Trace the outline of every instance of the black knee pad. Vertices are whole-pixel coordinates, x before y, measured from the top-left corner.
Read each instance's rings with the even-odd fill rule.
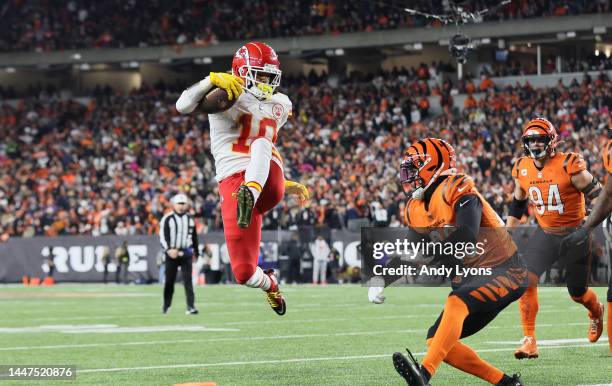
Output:
[[[576,298],[580,297],[585,294],[588,289],[588,287],[580,287],[568,286],[567,288],[570,296],[574,298]]]
[[[607,295],[607,302],[612,302],[612,285],[610,285],[608,286]]]

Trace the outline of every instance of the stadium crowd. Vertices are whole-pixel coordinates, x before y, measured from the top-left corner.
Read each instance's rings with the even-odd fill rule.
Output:
[[[326,75],[284,79],[283,90],[294,102],[294,115],[280,133],[277,144],[285,159],[287,178],[303,181],[312,191],[311,207],[302,208],[292,199],[286,200],[264,219],[266,228],[295,229],[302,224],[344,229],[354,221],[366,221],[380,225],[399,226],[405,196],[398,185],[398,164],[406,145],[421,137],[438,136],[448,140],[456,148],[460,170],[469,173],[477,182],[479,189],[502,216],[507,210],[513,186],[510,171],[514,159],[521,154],[520,125],[533,116],[548,116],[560,131],[561,149],[580,152],[587,160],[593,173],[601,178],[604,174],[598,159],[602,143],[611,129],[612,83],[605,75],[564,86],[536,90],[527,84],[499,89],[487,78],[455,84],[443,79],[441,87],[431,87],[415,73],[403,70],[370,75],[355,74],[335,88],[329,85]],[[2,105],[0,112],[0,181],[0,237],[15,236],[82,234],[153,234],[172,194],[178,189],[187,192],[194,201],[194,212],[202,232],[221,228],[217,191],[206,115],[179,116],[173,107],[181,89],[160,85],[144,86],[128,95],[118,95],[109,88],[94,90],[87,105],[59,98],[58,94],[45,90],[39,97],[21,99],[16,106]],[[439,116],[430,116],[427,95],[439,96],[444,112]],[[462,110],[454,106],[455,90],[469,93]],[[479,99],[470,94],[478,92],[483,97]]]
[[[416,27],[428,25],[429,21],[420,16],[414,17],[402,10],[407,3],[391,0],[384,2],[327,0],[292,0],[283,2],[223,0],[180,0],[176,1],[110,0],[105,1],[85,0],[72,0],[59,3],[48,0],[12,0],[4,2],[0,9],[3,22],[0,26],[0,51],[46,51],[87,48],[152,46],[165,45],[208,45],[228,40],[328,34]],[[485,14],[484,21],[608,12],[610,8],[608,0],[541,0],[537,1],[515,0],[510,4]],[[436,1],[417,0],[409,2],[411,7],[424,12],[442,14],[448,12],[448,2],[440,0]],[[496,0],[475,0],[463,6],[470,11],[493,7],[500,2]]]
[[[563,59],[561,63],[561,73],[565,73],[591,71],[599,71],[612,69],[612,56],[600,52],[594,53],[588,53],[584,50],[581,50],[581,54],[576,57],[568,57]],[[535,62],[530,61],[509,60],[509,61],[493,62],[488,70],[489,74],[498,77],[526,75],[533,74],[537,74],[537,66]],[[544,58],[541,70],[543,74],[552,74],[559,73],[556,62],[556,57],[553,55],[548,55]]]

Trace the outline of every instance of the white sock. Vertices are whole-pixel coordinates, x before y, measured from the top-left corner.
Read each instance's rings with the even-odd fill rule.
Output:
[[[265,274],[262,269],[258,265],[254,274],[249,279],[245,284],[246,286],[254,288],[260,288],[265,291],[269,290],[271,286],[272,282],[268,275]]]
[[[252,192],[256,203],[267,180],[269,173],[270,163],[272,156],[272,142],[266,138],[261,137],[254,140],[251,145],[251,157],[245,173],[245,184]]]

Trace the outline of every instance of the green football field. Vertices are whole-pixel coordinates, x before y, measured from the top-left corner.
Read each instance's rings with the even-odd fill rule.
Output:
[[[408,347],[421,359],[426,348],[424,340],[427,329],[437,317],[447,293],[447,289],[406,287],[386,289],[387,302],[381,306],[367,302],[367,289],[359,286],[282,286],[288,303],[288,313],[282,318],[272,312],[260,291],[236,286],[210,286],[196,288],[196,302],[201,314],[194,316],[185,315],[183,288],[177,285],[173,306],[167,316],[160,313],[161,288],[157,286],[60,285],[50,288],[0,287],[0,364],[25,365],[77,365],[77,379],[71,383],[83,385],[166,385],[191,382],[215,382],[220,385],[400,385],[404,382],[395,372],[390,358],[392,353]],[[612,360],[605,335],[595,345],[586,341],[587,318],[585,309],[570,300],[564,288],[541,288],[538,321],[538,336],[541,351],[539,360],[515,361],[513,351],[522,336],[517,305],[513,304],[485,329],[464,341],[477,349],[481,356],[508,373],[520,372],[526,385],[578,385],[609,384],[612,380]],[[433,385],[480,385],[486,383],[443,364],[432,381]],[[35,381],[1,382],[0,384],[31,385],[67,385],[70,381]],[[605,288],[596,288],[599,298],[605,301]]]

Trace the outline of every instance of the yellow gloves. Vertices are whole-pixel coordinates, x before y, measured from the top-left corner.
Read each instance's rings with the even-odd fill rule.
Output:
[[[310,199],[310,195],[307,188],[302,184],[297,182],[286,180],[285,183],[285,193],[293,195],[297,195],[301,206],[305,205]]]
[[[235,97],[238,98],[242,92],[242,87],[245,85],[242,79],[232,74],[226,73],[221,73],[211,72],[209,77],[211,84],[222,89],[226,91],[228,95],[228,99],[231,100]]]

